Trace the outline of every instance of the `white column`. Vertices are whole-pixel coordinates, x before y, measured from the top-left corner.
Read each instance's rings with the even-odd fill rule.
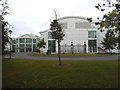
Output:
[[[33,37],[32,39],[32,44],[31,42],[32,46],[31,49],[33,53]]]
[[[20,52],[19,47],[20,47],[19,38],[18,39],[18,52]]]
[[[17,52],[17,43],[15,38],[15,52]]]
[[[96,40],[97,48],[96,46],[97,52],[98,54],[98,39]]]
[[[26,37],[25,40],[25,50],[24,48],[25,51],[23,52],[26,52]]]
[[[89,52],[88,40],[86,42],[86,53],[90,53]]]

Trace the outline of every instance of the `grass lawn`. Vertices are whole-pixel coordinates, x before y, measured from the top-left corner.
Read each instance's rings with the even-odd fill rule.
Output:
[[[61,54],[62,57],[80,57],[93,56],[107,56],[110,55],[108,56],[112,55],[116,55],[114,54]],[[27,55],[33,55],[36,56],[34,55],[39,56],[58,56],[58,54],[52,54],[50,55],[37,53],[31,53]]]
[[[85,60],[73,60],[75,61],[69,60],[71,61],[66,60],[62,61],[63,65],[64,66],[59,66],[57,60],[26,60],[14,59],[10,60],[8,59],[4,59],[3,62],[3,88],[117,88],[118,86],[118,61],[116,60],[98,60],[94,61],[90,60],[89,61]]]

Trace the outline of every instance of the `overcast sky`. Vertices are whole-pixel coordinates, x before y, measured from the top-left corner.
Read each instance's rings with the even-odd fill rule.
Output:
[[[9,6],[10,7],[9,10],[10,14],[9,16],[8,14],[6,18],[10,24],[13,25],[13,28],[11,28],[13,31],[12,36],[15,37],[25,34],[35,34],[39,36],[40,36],[39,32],[45,30],[49,28],[50,22],[51,21],[54,19],[54,14],[53,9],[57,10],[58,15],[58,19],[59,18],[66,16],[76,16],[91,17],[95,19],[98,17],[100,17],[106,12],[101,12],[95,8],[95,4],[96,5],[99,3],[103,3],[103,0],[8,0]]]

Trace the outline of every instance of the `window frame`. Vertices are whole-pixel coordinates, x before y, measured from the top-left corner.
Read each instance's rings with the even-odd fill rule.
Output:
[[[89,31],[88,32],[88,38],[97,38],[97,31],[93,30]]]

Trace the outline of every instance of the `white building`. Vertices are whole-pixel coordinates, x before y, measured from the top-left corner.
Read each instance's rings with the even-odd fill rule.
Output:
[[[65,17],[58,19],[58,21],[61,25],[65,35],[64,38],[65,39],[61,41],[61,53],[105,53],[105,52],[102,48],[101,41],[102,41],[104,36],[105,36],[106,31],[102,32],[101,33],[99,29],[98,31],[98,26],[93,22],[89,22],[87,19],[87,18],[75,16],[67,16],[69,17]],[[57,41],[53,40],[50,33],[52,31],[48,29],[49,30],[47,30],[40,32],[41,36],[42,39],[43,37],[46,43],[46,48],[43,50],[45,54],[48,51],[46,50],[50,50],[54,53],[57,53],[58,52],[58,48]],[[115,50],[112,50],[117,53],[118,52],[116,48]],[[86,46],[83,45],[85,44]]]
[[[25,34],[21,36],[16,38],[11,38],[13,39],[12,44],[12,50],[16,52],[33,52],[37,50],[37,43],[40,39],[40,37],[36,35],[32,34]]]

